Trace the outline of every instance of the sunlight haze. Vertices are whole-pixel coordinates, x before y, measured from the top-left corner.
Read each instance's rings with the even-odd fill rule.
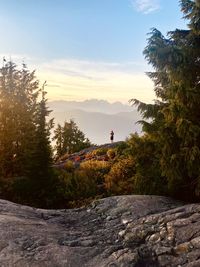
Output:
[[[154,99],[153,83],[144,73],[151,70],[144,58],[143,51],[147,43],[148,34],[154,26],[165,33],[173,28],[185,28],[185,22],[181,17],[178,1],[174,0],[86,0],[28,0],[0,0],[0,21],[1,25],[0,32],[2,37],[0,54],[2,59],[11,60],[20,65],[23,61],[31,69],[36,69],[36,75],[42,83],[47,80],[48,100],[74,100],[81,101],[94,98],[108,100],[109,102],[120,101],[126,104],[133,97],[149,103]]]

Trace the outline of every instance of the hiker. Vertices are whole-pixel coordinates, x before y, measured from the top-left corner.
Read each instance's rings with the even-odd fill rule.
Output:
[[[111,130],[110,135],[110,139],[112,144],[114,139],[114,134],[113,130]]]

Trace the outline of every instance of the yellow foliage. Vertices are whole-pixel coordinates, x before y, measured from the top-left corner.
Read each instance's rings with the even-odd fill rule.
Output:
[[[109,149],[107,152],[107,155],[109,159],[114,159],[117,153],[116,154],[116,149],[111,149],[113,148]]]
[[[110,163],[106,161],[91,160],[87,160],[89,161],[82,162],[80,166],[81,171],[82,170],[89,171],[89,170],[96,171],[100,171],[104,172],[110,168]]]
[[[73,172],[75,168],[73,162],[71,160],[67,160],[69,161],[66,161],[64,168],[67,172]]]
[[[128,194],[133,193],[134,182],[135,168],[135,163],[132,157],[129,157],[122,159],[114,164],[111,168],[110,172],[105,176],[105,186],[107,190],[111,193],[116,194]]]

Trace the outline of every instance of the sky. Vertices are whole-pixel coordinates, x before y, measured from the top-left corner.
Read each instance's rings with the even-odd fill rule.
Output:
[[[152,28],[156,28],[164,34],[176,28],[186,28],[186,22],[182,17],[178,0],[0,0],[0,34],[1,38],[0,47],[0,61],[4,57],[20,65],[25,62],[30,70],[36,70],[36,75],[41,83],[47,81],[46,91],[49,100],[75,100],[80,101],[88,99],[103,99],[111,102],[120,101],[126,104],[132,98],[136,98],[142,101],[150,103],[155,99],[152,82],[144,72],[152,70],[144,58],[143,51],[147,43],[148,34]]]

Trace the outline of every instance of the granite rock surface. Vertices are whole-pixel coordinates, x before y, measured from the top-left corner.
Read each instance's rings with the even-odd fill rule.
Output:
[[[3,267],[45,267],[47,266],[58,267],[154,267],[161,266],[178,267],[182,266],[187,267],[200,267],[200,204],[185,204],[168,198],[156,196],[141,196],[133,195],[131,196],[117,196],[99,200],[94,202],[89,206],[85,208],[62,210],[45,210],[33,208],[12,203],[4,200],[0,200],[0,266]]]

